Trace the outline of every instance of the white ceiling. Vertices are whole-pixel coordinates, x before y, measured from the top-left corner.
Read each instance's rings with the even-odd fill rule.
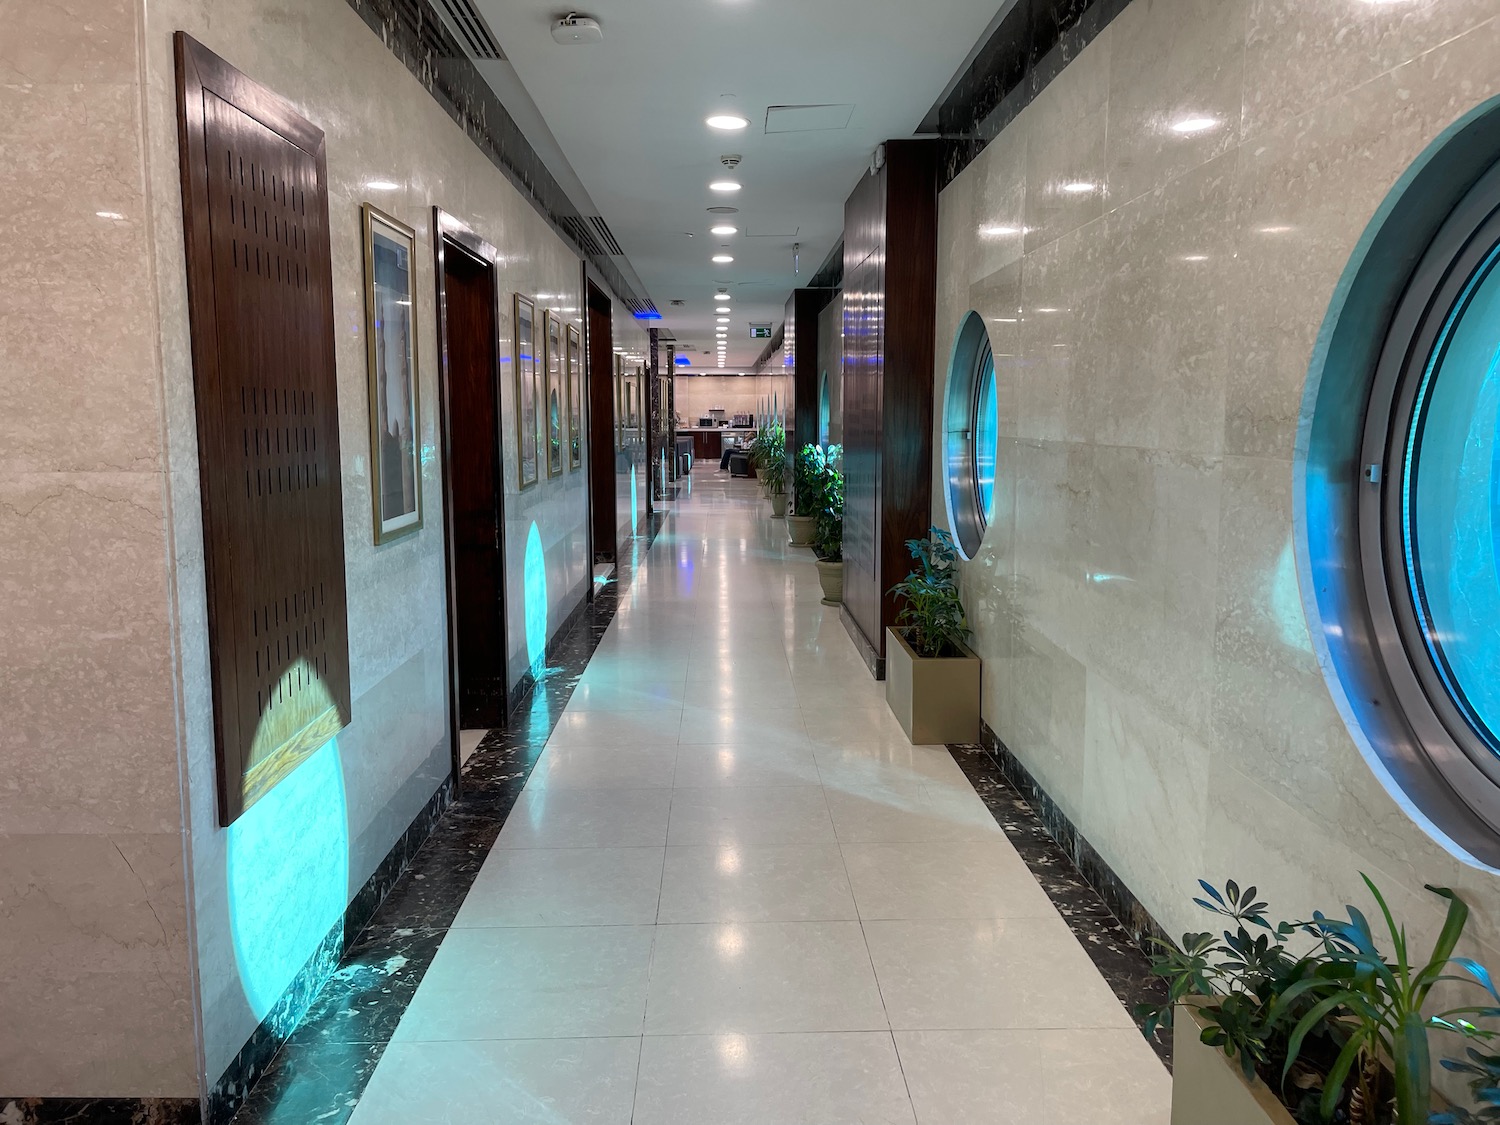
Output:
[[[728,359],[730,367],[751,365],[765,344],[749,338],[750,321],[780,323],[790,290],[806,284],[841,235],[844,202],[880,141],[910,135],[995,18],[1001,0],[594,0],[579,12],[600,20],[603,43],[561,46],[550,38],[551,22],[568,11],[544,0],[475,0],[507,57],[507,63],[481,63],[508,109],[514,107],[518,91],[502,89],[501,73],[512,69],[545,126],[517,119],[542,156],[559,151],[572,169],[552,169],[563,184],[580,183],[610,227],[676,340],[694,346],[694,361],[713,366],[714,290],[722,283],[732,295]],[[852,116],[843,130],[765,134],[769,106],[853,104]],[[745,186],[732,198],[708,191],[709,181],[727,177],[718,157],[729,152],[744,156],[733,177]],[[741,232],[726,239],[710,235],[708,208],[723,203],[741,210],[727,219]],[[703,119],[716,111],[738,112],[752,123],[737,134],[710,130]],[[709,258],[722,250],[736,257],[732,266],[714,265]],[[800,243],[800,273],[793,273],[793,243]]]

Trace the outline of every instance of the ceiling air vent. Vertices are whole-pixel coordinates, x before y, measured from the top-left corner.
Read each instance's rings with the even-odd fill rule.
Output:
[[[602,216],[593,216],[590,220],[597,234],[601,244],[610,255],[623,256],[624,252]]]
[[[422,50],[437,58],[448,58],[463,57],[462,49],[442,20],[432,18],[430,9],[425,4],[419,5],[417,0],[393,0],[392,11],[394,18],[404,29],[404,33],[396,33],[403,40],[414,40],[419,43]]]
[[[622,301],[637,319],[655,319],[660,317],[659,312],[651,301],[634,298],[627,298]]]
[[[505,57],[484,19],[468,0],[438,0],[439,5],[471,55],[477,59],[501,60]]]
[[[603,257],[607,253],[600,244],[587,220],[577,215],[563,215],[558,221],[586,255]]]

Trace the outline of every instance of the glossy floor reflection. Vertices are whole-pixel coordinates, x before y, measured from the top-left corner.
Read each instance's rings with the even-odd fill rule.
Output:
[[[421,1122],[634,1125],[964,1125],[1166,1125],[1170,1079],[1116,997],[945,748],[908,746],[833,610],[823,607],[809,552],[787,548],[785,522],[770,519],[751,482],[733,481],[701,466],[636,575],[353,1113],[353,1125]]]

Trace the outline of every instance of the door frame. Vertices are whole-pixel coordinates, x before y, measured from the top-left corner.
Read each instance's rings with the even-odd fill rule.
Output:
[[[506,549],[505,526],[505,484],[503,468],[503,383],[500,366],[504,358],[499,264],[502,260],[499,250],[458,219],[434,205],[433,216],[439,408],[438,442],[441,467],[445,590],[447,623],[450,766],[455,798],[461,791],[461,761],[457,616],[456,561],[452,508],[453,504],[451,406],[445,273],[446,255],[450,247],[488,269],[491,275],[497,368],[495,372],[497,421],[496,446],[498,460],[497,531],[502,573]],[[503,673],[508,684],[508,645],[509,605],[501,592],[501,634],[507,638],[502,655]]]

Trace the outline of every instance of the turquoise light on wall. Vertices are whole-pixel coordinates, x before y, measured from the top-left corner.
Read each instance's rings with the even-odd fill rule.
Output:
[[[547,635],[548,595],[545,557],[537,524],[532,522],[528,534],[524,560],[524,615],[528,661],[534,667],[544,659]]]
[[[632,464],[630,483],[630,507],[631,511],[630,522],[633,531],[637,526],[638,508],[638,497],[636,471]]]
[[[242,990],[257,1019],[264,1019],[332,928],[342,920],[348,893],[348,828],[345,785],[336,738],[327,743],[253,805],[227,829],[227,887],[231,931]]]

